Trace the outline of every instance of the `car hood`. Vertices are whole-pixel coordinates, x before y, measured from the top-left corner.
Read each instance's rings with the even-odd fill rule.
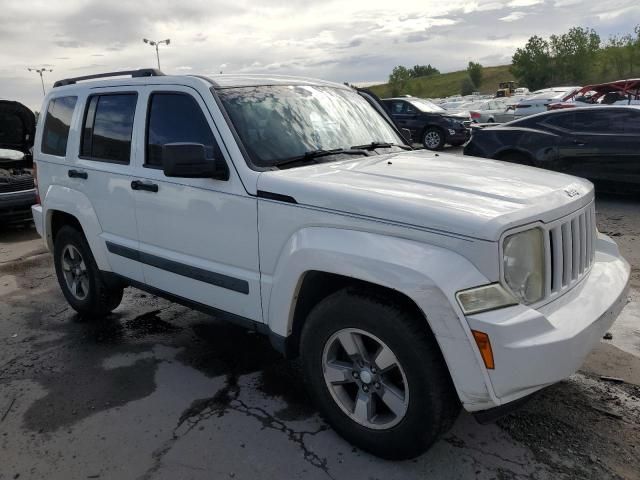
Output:
[[[0,100],[0,149],[15,150],[27,154],[33,145],[36,121],[34,113],[28,108],[22,104],[14,101]]]
[[[497,240],[506,229],[537,221],[550,222],[580,208],[594,200],[593,187],[588,181],[540,169],[491,160],[421,150],[390,154],[261,173],[258,182],[258,190],[293,197],[298,204],[405,225],[435,232],[453,234],[487,240]]]

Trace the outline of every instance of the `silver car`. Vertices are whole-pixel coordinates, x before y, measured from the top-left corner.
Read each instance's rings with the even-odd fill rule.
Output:
[[[514,106],[507,99],[497,98],[494,99],[478,102],[467,107],[471,118],[474,123],[504,123],[514,119]]]

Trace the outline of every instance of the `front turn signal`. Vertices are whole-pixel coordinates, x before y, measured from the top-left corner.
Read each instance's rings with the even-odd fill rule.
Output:
[[[494,369],[495,367],[493,355],[490,341],[489,337],[486,333],[478,331],[472,330],[473,335],[480,352],[486,368],[489,369]]]

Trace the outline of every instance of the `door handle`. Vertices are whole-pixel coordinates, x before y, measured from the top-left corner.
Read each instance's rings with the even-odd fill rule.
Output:
[[[585,146],[586,144],[586,142],[580,140],[574,139],[573,138],[572,142],[574,145],[579,146]]]
[[[144,182],[137,180],[135,180],[131,182],[131,188],[134,190],[141,190],[153,192],[158,192],[159,189],[157,184]]]
[[[89,178],[87,172],[73,169],[69,169],[71,170],[68,170],[68,177],[71,178],[75,178],[85,179]]]

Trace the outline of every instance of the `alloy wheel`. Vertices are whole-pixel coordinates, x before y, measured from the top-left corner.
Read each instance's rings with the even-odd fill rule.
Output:
[[[335,332],[326,342],[323,352],[322,363],[325,382],[334,400],[345,414],[362,426],[373,429],[388,429],[398,424],[406,416],[409,399],[409,389],[405,373],[395,354],[381,339],[361,329],[347,328]]]
[[[436,148],[440,145],[441,141],[441,135],[436,131],[432,130],[428,132],[425,135],[424,141],[426,146],[431,149],[435,149]]]
[[[69,244],[65,246],[62,252],[61,265],[67,288],[76,299],[81,301],[86,299],[89,293],[89,280],[88,273],[85,262],[79,250],[74,246]]]

